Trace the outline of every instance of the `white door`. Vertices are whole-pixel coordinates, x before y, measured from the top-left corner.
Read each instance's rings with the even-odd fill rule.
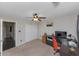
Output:
[[[27,24],[26,27],[26,42],[28,42],[32,40],[37,39],[38,34],[37,31],[37,25],[35,24]]]

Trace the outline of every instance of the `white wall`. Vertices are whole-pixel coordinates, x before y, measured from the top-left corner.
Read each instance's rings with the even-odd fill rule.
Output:
[[[16,32],[15,31],[16,35],[15,36],[16,46],[18,46],[26,42],[28,42],[34,39],[37,39],[38,36],[36,35],[38,35],[37,30],[37,24],[31,21],[26,20],[12,19],[3,19],[3,21],[14,22],[16,22],[16,30],[15,28]],[[22,32],[19,32],[20,31]],[[22,41],[21,42],[21,40],[22,40]]]
[[[40,39],[42,35],[45,31],[48,35],[52,35],[50,34],[54,33],[54,31],[67,31],[68,34],[70,34],[70,33],[74,35],[76,37],[77,36],[76,29],[77,25],[76,27],[77,23],[77,15],[70,15],[72,16],[67,16],[59,18],[49,20],[49,21],[42,21],[39,25],[39,29],[40,27],[39,32],[39,37]],[[49,22],[51,22],[49,23],[53,22],[53,26],[51,27],[46,27],[46,24]]]

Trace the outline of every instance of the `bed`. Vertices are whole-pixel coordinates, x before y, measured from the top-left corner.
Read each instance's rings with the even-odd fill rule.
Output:
[[[3,51],[2,55],[3,53],[3,56],[59,56],[61,54],[58,53],[54,55],[53,53],[54,51],[52,47],[42,43],[42,41],[38,39],[34,40],[33,40],[29,42],[25,43],[20,46],[13,48]]]

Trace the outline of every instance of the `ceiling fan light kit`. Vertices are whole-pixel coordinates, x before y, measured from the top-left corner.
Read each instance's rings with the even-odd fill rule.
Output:
[[[36,13],[33,15],[33,19],[31,20],[35,21],[39,21],[39,16],[38,18],[37,13]]]
[[[46,19],[46,17],[41,17],[36,13],[34,13],[32,17],[28,17],[26,18],[31,18],[32,20],[33,21],[37,21],[35,22],[39,21],[43,21],[40,19]]]
[[[38,18],[33,18],[32,21],[39,21]]]

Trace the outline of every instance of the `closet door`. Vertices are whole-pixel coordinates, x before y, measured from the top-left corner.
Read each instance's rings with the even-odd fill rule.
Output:
[[[77,21],[77,31],[78,43],[78,47],[79,45],[79,16],[78,14]]]

